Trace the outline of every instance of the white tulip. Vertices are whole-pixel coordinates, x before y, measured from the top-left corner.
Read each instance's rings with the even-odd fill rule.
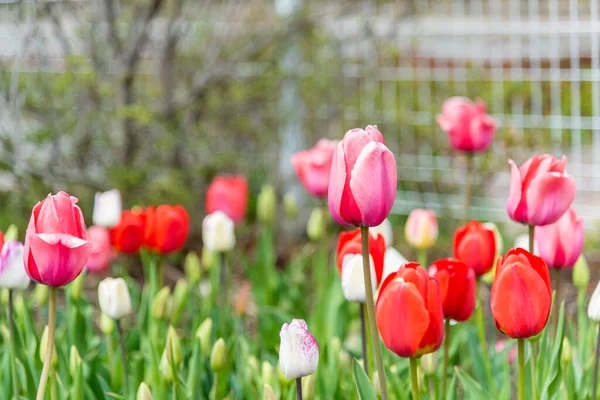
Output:
[[[588,317],[592,320],[596,321],[600,321],[600,281],[595,289],[593,294],[589,302],[588,309]]]
[[[290,324],[285,323],[282,327],[280,333],[281,342],[279,352],[279,365],[284,375],[289,379],[297,379],[314,373],[318,365],[319,357],[319,352],[317,343],[313,336],[309,333],[306,322],[303,320],[294,319]]]
[[[363,259],[361,254],[348,254],[343,257],[342,264],[341,283],[344,296],[349,301],[365,303],[366,299],[365,286],[363,270]],[[369,255],[372,287],[374,292],[377,286],[377,281],[375,273],[373,257]]]
[[[115,189],[104,192],[96,192],[93,213],[93,221],[94,225],[110,228],[119,224],[122,210],[121,193],[116,189]]]
[[[99,283],[98,290],[99,305],[103,313],[114,319],[121,319],[132,312],[132,306],[129,291],[126,282],[121,278],[107,278]]]
[[[393,244],[393,229],[390,221],[386,218],[380,225],[373,227],[369,228],[370,233],[374,235],[381,234],[385,241],[387,247],[391,247]]]
[[[514,248],[522,248],[528,251],[529,251],[529,236],[526,232],[522,234],[518,235],[514,243]],[[539,248],[537,243],[534,238],[534,250],[533,254],[539,256]]]
[[[0,256],[0,287],[11,289],[26,289],[30,283],[30,279],[24,267],[24,259],[23,255],[24,251],[24,247],[22,243],[14,240],[9,240],[3,245]]]
[[[224,252],[232,250],[234,247],[236,242],[234,228],[234,222],[224,213],[220,211],[217,211],[206,216],[203,221],[202,228],[202,235],[204,246],[209,250],[213,252]]]
[[[408,261],[399,251],[392,247],[391,247],[386,250],[384,258],[384,267],[382,279],[382,283],[386,278],[387,276],[393,273],[397,272],[400,267],[408,262]]]

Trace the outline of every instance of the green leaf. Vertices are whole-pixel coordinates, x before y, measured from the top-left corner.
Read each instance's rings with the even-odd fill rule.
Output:
[[[447,388],[446,396],[446,400],[456,400],[457,398],[457,374],[454,374],[449,386]]]
[[[354,376],[357,389],[360,400],[378,400],[374,388],[363,369],[356,359],[353,359],[353,364]]]
[[[465,399],[481,400],[488,399],[493,399],[494,397],[487,391],[476,381],[472,377],[465,373],[461,371],[458,367],[454,367],[454,369],[465,395]]]
[[[558,324],[552,345],[551,352],[549,356],[549,361],[546,361],[548,366],[549,366],[545,377],[540,399],[545,400],[553,399],[559,392],[562,381],[562,372],[560,362],[564,332],[564,300],[560,307]]]

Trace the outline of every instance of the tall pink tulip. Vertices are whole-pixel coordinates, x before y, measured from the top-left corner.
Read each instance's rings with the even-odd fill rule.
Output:
[[[368,125],[364,130],[359,128],[353,129],[347,132],[335,151],[330,176],[328,192],[328,202],[330,211],[334,219],[339,223],[345,225],[356,225],[372,227],[381,224],[390,212],[396,195],[397,179],[396,164],[394,156],[386,146],[382,135],[375,126]]]
[[[583,250],[584,238],[584,233],[583,220],[577,216],[574,210],[571,207],[558,221],[552,224],[541,226],[535,228],[535,235],[536,241],[539,247],[540,255],[550,268],[572,268]]]
[[[55,195],[50,195],[45,199],[34,206],[26,233],[24,257],[25,269],[30,278],[39,283],[53,287],[63,286],[71,282],[80,274],[88,259],[91,250],[91,246],[87,239],[85,224],[81,210],[76,204],[78,199],[62,191]]]
[[[102,272],[108,268],[114,255],[113,249],[111,243],[110,234],[109,230],[101,226],[91,226],[87,231],[88,239],[91,246],[91,252],[86,266],[88,271],[93,272]]]
[[[437,116],[436,119],[441,129],[448,133],[451,146],[456,150],[468,152],[478,152],[485,151],[493,141],[498,121],[486,114],[486,106],[484,102],[479,99],[474,103],[468,98],[455,96],[450,98],[445,101],[442,107],[442,113]]]
[[[508,214],[515,221],[530,225],[542,226],[554,223],[566,212],[574,200],[576,188],[575,181],[565,171],[567,159],[564,155],[559,161],[551,155],[545,154],[541,156],[535,155],[518,168],[513,160],[508,161],[511,166],[511,179],[509,195],[506,206]]]
[[[338,141],[324,139],[320,139],[312,149],[306,150],[296,153],[292,157],[292,163],[299,180],[305,188],[312,196],[319,197],[323,197],[327,196],[332,160]]]

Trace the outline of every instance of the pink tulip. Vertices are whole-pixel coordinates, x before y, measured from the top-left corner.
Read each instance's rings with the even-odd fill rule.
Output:
[[[87,230],[88,240],[91,245],[91,252],[86,266],[89,272],[102,272],[108,268],[112,260],[114,255],[110,237],[110,233],[108,229],[100,226],[92,226]]]
[[[411,247],[418,249],[426,249],[432,247],[438,236],[438,225],[434,210],[418,209],[414,209],[408,216],[405,226],[405,239]]]
[[[305,188],[312,196],[319,197],[323,197],[327,196],[332,159],[336,148],[339,142],[322,138],[312,149],[299,152],[292,156],[292,163],[299,180]]]
[[[382,134],[378,131],[376,126],[367,126],[365,130],[359,128],[353,129],[347,132],[335,151],[331,171],[328,192],[328,205],[333,218],[339,223],[345,225],[377,226],[383,222],[391,210],[396,195],[397,175],[395,158],[391,152],[386,146]]]
[[[540,156],[535,155],[518,168],[513,160],[508,161],[511,166],[511,179],[509,195],[506,206],[509,217],[518,222],[531,225],[541,226],[554,223],[567,211],[574,199],[576,187],[575,182],[565,171],[566,161],[565,155],[559,160],[548,154]]]
[[[550,268],[572,268],[582,252],[584,241],[584,233],[583,220],[577,216],[574,210],[570,207],[557,222],[547,225],[535,228],[535,238],[539,247],[540,255]]]
[[[448,133],[451,146],[456,150],[470,152],[476,152],[485,151],[493,141],[497,124],[496,120],[486,114],[486,105],[482,100],[478,99],[475,104],[470,99],[463,97],[451,97],[445,101],[442,107],[442,114],[437,115],[436,119],[441,129]]]
[[[50,195],[45,199],[34,206],[26,233],[24,257],[25,269],[31,279],[42,284],[55,287],[63,286],[71,282],[80,274],[88,259],[91,250],[91,246],[87,239],[85,224],[81,210],[76,204],[78,199],[62,191],[55,195]]]

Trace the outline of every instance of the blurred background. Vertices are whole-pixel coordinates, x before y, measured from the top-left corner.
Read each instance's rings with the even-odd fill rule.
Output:
[[[508,157],[520,164],[533,153],[567,154],[569,173],[575,177],[579,189],[574,207],[585,220],[589,240],[594,240],[600,209],[596,204],[600,196],[600,0],[331,1],[297,0],[243,1],[143,0],[0,1],[0,227],[16,222],[24,230],[32,206],[49,192],[63,189],[78,197],[89,222],[95,191],[120,188],[126,206],[181,202],[191,213],[193,233],[187,247],[197,248],[206,186],[216,173],[241,173],[248,176],[253,199],[264,182],[274,183],[280,198],[291,191],[306,210],[315,203],[302,192],[289,160],[292,153],[310,147],[321,137],[341,139],[346,130],[376,123],[398,161],[399,191],[393,212],[398,221],[415,207],[435,208],[448,237],[460,220],[463,199],[464,158],[450,150],[447,137],[434,122],[444,100],[456,94],[485,100],[490,114],[502,123],[490,152],[475,158],[477,173],[473,217],[499,223],[508,222],[504,206],[508,191],[509,176]],[[499,226],[512,235],[526,230],[512,223]]]

